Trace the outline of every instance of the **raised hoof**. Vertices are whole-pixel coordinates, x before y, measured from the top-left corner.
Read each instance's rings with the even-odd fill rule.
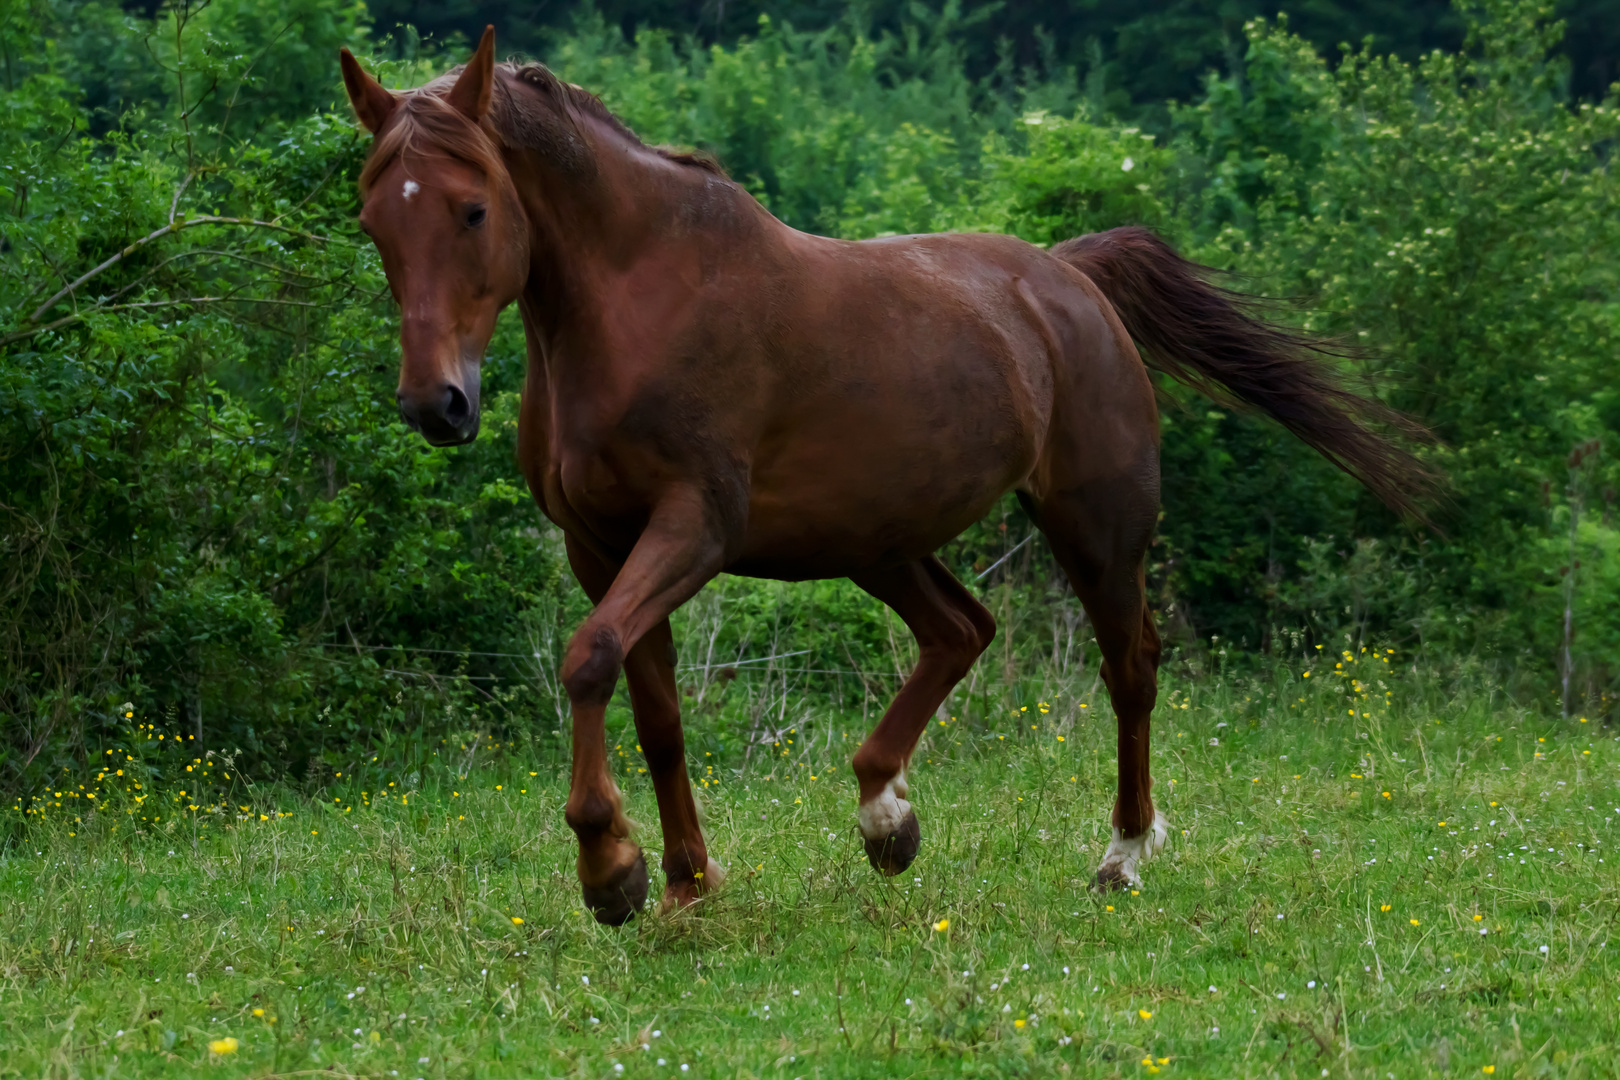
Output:
[[[611,885],[601,887],[583,886],[582,890],[585,903],[600,924],[615,926],[623,925],[638,913],[646,903],[649,890],[649,875],[644,855],[638,852],[636,860],[628,869],[620,881]]]
[[[887,876],[892,876],[902,873],[912,864],[920,849],[920,826],[914,811],[908,811],[896,829],[887,836],[879,840],[865,839],[865,850],[870,863],[875,870]]]

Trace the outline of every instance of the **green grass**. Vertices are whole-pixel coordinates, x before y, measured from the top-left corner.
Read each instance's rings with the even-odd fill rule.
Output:
[[[1311,680],[1168,682],[1155,727],[1159,801],[1173,822],[1171,849],[1145,868],[1142,893],[1094,894],[1086,884],[1107,840],[1113,764],[1112,724],[1102,705],[1077,693],[932,727],[910,774],[925,847],[910,873],[879,880],[863,858],[847,761],[855,720],[827,722],[747,766],[694,749],[694,773],[718,777],[703,791],[711,848],[731,873],[720,895],[677,917],[644,916],[622,930],[597,926],[580,907],[556,753],[510,748],[404,774],[368,762],[313,796],[238,786],[226,809],[190,811],[174,766],[135,803],[108,778],[97,813],[73,802],[28,817],[0,858],[0,1076],[359,1075],[371,1077],[570,1076],[675,1078],[1001,1075],[1164,1076],[1614,1076],[1620,1002],[1615,854],[1620,746],[1600,724],[1535,719],[1476,687],[1454,700],[1382,670],[1357,691],[1319,662]],[[633,755],[624,759],[623,787],[648,848],[658,848],[652,795]]]

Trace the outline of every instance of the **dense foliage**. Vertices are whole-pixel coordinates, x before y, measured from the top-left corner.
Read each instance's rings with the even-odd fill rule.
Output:
[[[584,604],[511,462],[523,343],[513,316],[501,325],[485,368],[486,434],[472,447],[433,452],[402,428],[393,411],[396,322],[375,255],[356,230],[354,176],[367,146],[338,99],[335,48],[374,46],[391,85],[414,85],[452,60],[419,43],[378,43],[366,7],[291,0],[180,2],[147,17],[98,0],[34,0],[0,24],[5,86],[0,155],[0,783],[19,784],[96,744],[136,709],[297,772],[352,739],[432,731],[450,709],[459,724],[556,724],[555,653]],[[708,46],[662,29],[625,38],[617,24],[588,11],[545,54],[564,75],[596,91],[646,138],[705,148],[791,225],[852,237],[944,228],[1010,231],[1042,244],[1122,223],[1146,223],[1262,291],[1311,301],[1278,314],[1362,344],[1368,382],[1436,431],[1432,456],[1455,480],[1433,535],[1398,525],[1345,479],[1267,424],[1166,387],[1164,520],[1151,571],[1158,606],[1179,639],[1284,653],[1324,641],[1377,636],[1485,661],[1526,694],[1551,695],[1566,669],[1573,697],[1611,701],[1620,667],[1620,533],[1615,524],[1620,230],[1611,157],[1620,127],[1615,102],[1570,104],[1558,23],[1531,0],[1463,5],[1464,46],[1411,63],[1365,50],[1331,64],[1284,22],[1250,22],[1242,59],[1151,135],[1113,119],[1108,98],[1060,62],[975,75],[963,45],[974,15],[868,36],[848,20],[812,33],[767,20],[736,43]],[[738,739],[807,687],[835,706],[905,660],[883,611],[845,582],[797,587],[725,580],[699,598],[679,627],[695,704]],[[1085,660],[1083,623],[1012,503],[947,553],[998,608],[1004,674]],[[801,655],[772,696],[728,694],[715,669],[747,656]]]
[[[908,24],[937,23],[939,8],[959,13],[945,28],[960,41],[969,70],[977,77],[994,75],[1003,80],[1027,76],[1028,70],[1075,70],[1093,95],[1115,109],[1162,121],[1167,100],[1195,100],[1208,70],[1241,71],[1245,22],[1285,12],[1301,36],[1330,56],[1345,42],[1355,46],[1370,38],[1375,49],[1412,62],[1435,48],[1455,50],[1464,42],[1464,18],[1448,0],[1008,0],[932,0],[925,7],[916,0],[874,0],[851,7],[846,0],[594,0],[554,0],[543,5],[511,0],[377,0],[368,6],[381,29],[474,39],[488,22],[497,25],[519,47],[537,51],[592,6],[629,37],[647,27],[694,35],[706,43],[729,42],[752,32],[762,14],[814,32],[853,18],[867,31],[903,33]],[[1614,0],[1560,0],[1555,11],[1567,26],[1560,48],[1571,58],[1570,87],[1579,98],[1599,99],[1620,73],[1620,5]]]

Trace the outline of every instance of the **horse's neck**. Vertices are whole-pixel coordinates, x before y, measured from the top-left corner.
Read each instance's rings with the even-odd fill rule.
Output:
[[[771,220],[751,197],[739,187],[697,167],[669,159],[592,119],[588,120],[595,166],[588,175],[564,175],[531,151],[512,173],[531,226],[531,273],[523,307],[524,316],[542,342],[548,344],[570,329],[573,321],[606,317],[597,288],[657,248],[678,244],[696,250],[710,244],[721,246],[740,224],[751,232]]]

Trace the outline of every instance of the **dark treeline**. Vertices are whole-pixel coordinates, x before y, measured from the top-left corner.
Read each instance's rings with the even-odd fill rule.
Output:
[[[1286,13],[1295,32],[1329,56],[1343,43],[1357,48],[1370,37],[1374,50],[1412,61],[1435,48],[1455,52],[1464,42],[1464,20],[1447,0],[1012,0],[980,4],[953,0],[942,17],[940,0],[877,0],[852,7],[837,0],[600,0],[594,8],[629,37],[647,27],[694,35],[706,43],[727,43],[756,32],[761,14],[806,30],[821,30],[849,17],[862,22],[869,33],[900,32],[908,25],[924,25],[941,17],[959,26],[969,73],[978,79],[1007,70],[1072,68],[1095,86],[1118,113],[1163,119],[1163,101],[1195,99],[1210,71],[1229,76],[1241,70],[1246,21]],[[474,41],[484,25],[494,24],[513,47],[538,54],[589,5],[575,0],[449,0],[379,0],[369,6],[381,31],[405,26],[442,38],[457,34]],[[1562,0],[1555,10],[1568,26],[1559,48],[1570,58],[1570,85],[1574,97],[1596,101],[1620,75],[1620,0]]]

